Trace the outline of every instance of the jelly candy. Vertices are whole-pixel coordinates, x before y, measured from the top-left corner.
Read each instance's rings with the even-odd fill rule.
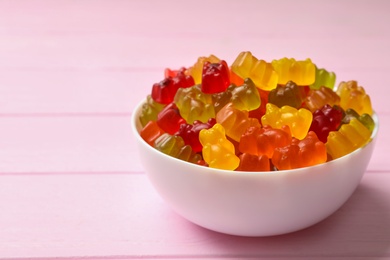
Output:
[[[258,88],[265,90],[271,90],[275,88],[278,82],[278,74],[274,70],[271,64],[263,60],[259,60],[253,56],[251,52],[241,52],[231,66],[231,70],[237,75],[243,79],[250,78]]]
[[[190,145],[193,151],[197,152],[201,152],[202,150],[202,146],[199,140],[199,132],[203,129],[208,129],[212,127],[216,122],[215,118],[211,118],[205,123],[200,122],[202,121],[194,121],[193,124],[183,124],[181,125],[179,131],[175,134],[182,137],[185,143],[186,144]]]
[[[162,130],[172,135],[176,133],[179,129],[181,124],[187,123],[186,122],[180,115],[179,110],[175,104],[176,103],[171,103],[165,107],[158,115],[157,119],[157,123]]]
[[[343,124],[338,131],[332,131],[329,133],[326,145],[327,151],[333,159],[336,159],[350,153],[358,148],[362,146],[369,141],[371,134],[369,130],[355,118],[352,118],[348,124]]]
[[[260,106],[261,101],[259,93],[256,87],[251,79],[247,78],[241,86],[239,86],[232,88],[231,93],[232,93],[231,100],[235,107],[241,110],[246,110],[248,111],[256,109]]]
[[[303,61],[297,61],[293,58],[289,59],[287,58],[283,58],[278,60],[273,60],[272,63],[273,68],[279,76],[278,80],[278,84],[285,84],[289,81],[292,81],[301,86],[310,85],[315,82],[315,66],[309,58]]]
[[[360,116],[355,110],[351,109],[347,109],[345,112],[345,116],[343,117],[342,122],[344,124],[348,124],[352,118],[356,118],[357,119],[371,132],[373,131],[375,127],[375,123],[373,119],[370,115],[365,113]]]
[[[317,110],[322,108],[323,106],[327,104],[331,106],[338,105],[340,104],[340,98],[332,89],[322,86],[317,90],[310,90],[305,100],[305,104],[308,109],[313,112]]]
[[[220,61],[220,59],[214,55],[210,55],[209,57],[199,57],[194,65],[187,70],[187,74],[192,76],[194,80],[195,84],[201,84],[202,82],[202,75],[203,67],[205,62],[215,63],[219,63]]]
[[[313,120],[310,127],[309,131],[314,131],[317,135],[320,140],[325,143],[327,142],[327,138],[330,131],[336,131],[339,127],[341,125],[341,121],[343,117],[343,113],[342,109],[336,106],[332,107],[326,104],[325,106],[318,110],[313,113]]]
[[[355,110],[358,114],[362,114],[366,113],[372,116],[373,112],[370,97],[366,93],[363,87],[357,85],[357,81],[349,81],[347,82],[341,82],[337,89],[337,93],[340,97],[340,106],[345,110],[351,108]]]
[[[310,111],[304,108],[298,109],[288,106],[284,106],[280,108],[275,105],[268,103],[266,106],[266,114],[261,118],[262,126],[269,125],[272,127],[280,129],[284,125],[288,125],[290,128],[293,137],[295,137],[301,140],[305,137],[308,132],[311,124],[313,115]]]
[[[143,128],[140,132],[140,135],[149,145],[154,146],[154,143],[156,139],[160,136],[165,133],[158,125],[156,121],[149,121]]]
[[[256,126],[260,127],[259,119],[253,118],[249,118],[248,111],[244,110],[240,110],[235,107],[233,103],[229,103],[223,107],[216,115],[216,121],[224,127],[226,131],[226,135],[239,143],[241,136],[249,126]]]
[[[203,147],[202,152],[204,161],[212,168],[215,168],[229,170],[235,170],[238,166],[240,162],[239,158],[235,155],[235,151],[234,146],[231,142],[227,140],[224,127],[220,124],[216,123],[212,128],[208,129],[202,129],[199,134],[200,141]]]
[[[149,121],[153,121],[157,120],[157,117],[158,113],[166,106],[163,104],[161,104],[157,102],[152,99],[151,95],[148,95],[146,101],[142,106],[139,118],[142,126],[145,126]]]
[[[273,165],[279,170],[286,170],[311,166],[327,162],[327,152],[325,144],[319,140],[314,132],[310,131],[304,139],[300,140],[293,138],[292,143],[284,147],[276,148],[273,155],[272,160]]]
[[[202,122],[206,122],[210,118],[215,117],[215,112],[213,104],[212,95],[203,93],[198,85],[188,88],[180,88],[177,92],[174,98],[174,101],[180,112],[180,115],[190,124],[197,120]]]
[[[155,148],[163,153],[168,155],[188,162],[195,163],[202,159],[200,155],[192,151],[191,146],[185,144],[183,140],[180,136],[175,136],[164,133],[164,134],[157,138],[154,144]]]
[[[227,88],[227,90],[226,91],[214,94],[212,94],[213,102],[215,110],[215,113],[217,113],[227,104],[232,101],[232,92],[236,85],[232,84]]]
[[[292,138],[290,130],[288,126],[284,125],[279,129],[275,129],[269,126],[259,127],[249,127],[242,135],[239,144],[239,151],[242,153],[246,153],[256,155],[267,155],[268,158],[272,158],[275,148],[280,147],[286,146],[291,143]]]
[[[185,75],[184,70],[179,70],[181,71],[178,71],[175,77],[167,77],[159,83],[155,83],[152,88],[152,90],[151,97],[157,102],[163,104],[168,104],[172,102],[174,97],[176,93],[179,88],[184,88],[193,86],[195,84],[193,79],[191,76]]]
[[[205,62],[203,66],[202,79],[201,89],[203,93],[210,94],[218,93],[225,91],[229,87],[230,83],[229,75],[230,73],[228,66],[224,60],[220,61],[222,62],[216,63]]]
[[[259,156],[251,154],[245,153],[244,153],[239,156],[240,162],[238,167],[235,171],[270,171],[270,162],[269,158],[265,155],[261,155]]]
[[[280,107],[287,105],[296,108],[300,108],[306,96],[306,94],[303,87],[297,85],[293,82],[292,81],[288,81],[285,85],[279,85],[274,89],[269,92],[268,101],[268,102]]]
[[[318,69],[316,66],[315,81],[310,87],[312,89],[318,89],[323,86],[328,88],[333,89],[335,85],[336,77],[335,73],[331,72],[326,71],[328,70],[322,69]]]

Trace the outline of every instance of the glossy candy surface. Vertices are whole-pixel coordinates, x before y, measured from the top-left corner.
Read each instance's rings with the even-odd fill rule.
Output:
[[[340,104],[340,98],[332,89],[322,86],[318,89],[312,90],[310,90],[305,100],[305,104],[308,109],[313,112],[317,110],[322,108],[323,106],[327,104],[331,106]]]
[[[325,105],[320,109],[316,110],[313,114],[313,120],[309,130],[315,132],[320,140],[325,143],[327,142],[327,138],[330,131],[336,131],[340,127],[343,117],[343,113],[342,109],[336,106],[332,107],[329,105]]]
[[[288,81],[292,81],[301,86],[312,85],[315,81],[315,76],[316,72],[315,66],[310,59],[307,59],[302,61],[298,61],[293,58],[289,59],[290,58],[284,58],[277,60],[273,60],[272,63],[273,68],[279,76],[278,80],[278,84],[285,85]]]
[[[275,105],[268,103],[266,106],[266,114],[261,118],[262,126],[270,125],[271,127],[281,129],[285,125],[289,126],[293,137],[301,140],[306,136],[310,127],[312,120],[313,115],[310,111],[304,108],[298,109],[288,106],[284,106],[280,108]]]
[[[215,118],[215,111],[213,103],[212,96],[208,94],[203,93],[198,85],[188,88],[179,88],[174,98],[174,101],[180,112],[181,117],[182,117],[190,124],[197,120],[203,122],[207,122],[209,118]]]
[[[228,88],[230,84],[230,80],[229,75],[230,73],[229,68],[226,62],[222,60],[218,63],[211,63],[206,61],[203,66],[202,79],[201,89],[203,93],[210,94],[218,93],[223,92]]]
[[[311,131],[307,135],[303,140],[299,140],[293,137],[291,144],[280,148],[276,148],[272,158],[272,164],[280,170],[286,170],[298,168],[307,167],[326,162],[327,158],[327,153],[325,144],[318,139],[315,133]]]
[[[315,82],[312,84],[310,86],[311,89],[318,89],[323,86],[328,88],[333,89],[335,85],[336,77],[335,73],[327,71],[328,70],[322,69],[324,68],[318,69],[316,66]]]
[[[263,60],[259,60],[253,56],[251,52],[241,52],[236,59],[232,64],[231,69],[233,73],[242,79],[250,78],[258,88],[265,90],[271,90],[275,88],[278,82],[278,75],[273,68],[271,64]]]
[[[199,138],[201,143],[203,147],[202,151],[205,162],[212,168],[216,168],[228,170],[235,170],[238,166],[240,162],[239,158],[235,154],[235,149],[233,144],[226,138],[225,131],[224,127],[217,123],[210,129],[202,129],[199,134]]]
[[[155,83],[152,88],[151,96],[153,99],[155,101],[162,104],[168,104],[172,102],[174,97],[176,93],[179,88],[184,88],[193,86],[195,84],[193,79],[190,75],[185,75],[184,68],[183,70],[178,71],[174,77],[167,77],[163,80],[158,83]]]
[[[286,85],[279,85],[274,89],[269,92],[268,101],[268,102],[280,107],[287,105],[296,108],[300,108],[306,96],[305,90],[302,86],[298,86],[298,85],[291,81],[287,81]]]
[[[337,93],[340,97],[340,106],[345,110],[351,108],[355,110],[358,114],[362,114],[366,113],[372,116],[373,112],[369,95],[367,95],[365,91],[362,87],[358,85],[357,81],[349,81],[347,82],[341,82],[337,89]]]
[[[233,103],[228,103],[217,113],[216,118],[217,123],[221,124],[225,128],[227,137],[228,136],[239,143],[241,136],[246,130],[248,128],[252,126],[256,126],[260,127],[260,123],[258,119],[254,118],[250,118],[248,111],[237,109]]]
[[[199,136],[199,132],[203,129],[208,129],[212,127],[216,122],[215,118],[211,118],[205,123],[201,123],[203,122],[197,121],[193,122],[193,124],[181,124],[179,131],[175,134],[182,137],[184,142],[192,147],[192,150],[196,152],[201,152],[202,150],[202,144],[200,143]]]
[[[370,139],[371,133],[362,123],[360,123],[358,119],[352,118],[348,124],[343,124],[339,130],[330,132],[328,138],[326,145],[328,153],[332,156],[333,160],[350,153],[353,151],[367,143]]]
[[[221,60],[215,56],[200,57],[195,64],[187,69],[183,67],[177,70],[165,69],[165,80],[153,85],[152,92],[143,104],[139,119],[142,126],[140,133],[145,142],[163,152],[190,162],[207,167],[243,171],[277,171],[311,166],[333,160],[345,155],[366,144],[376,126],[371,116],[373,112],[370,99],[363,87],[358,86],[356,81],[341,82],[337,90],[333,90],[336,77],[334,73],[316,66],[310,59],[300,60],[285,58],[274,60],[270,63],[257,58],[248,51],[239,54],[230,67],[225,60]]]

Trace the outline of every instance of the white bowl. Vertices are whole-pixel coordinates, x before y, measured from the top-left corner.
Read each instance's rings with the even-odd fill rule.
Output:
[[[303,229],[319,222],[333,213],[345,203],[357,187],[369,163],[374,147],[378,130],[378,118],[374,115],[376,127],[372,135],[372,140],[364,146],[345,156],[324,164],[298,169],[273,172],[250,172],[221,170],[192,164],[169,156],[160,152],[149,145],[140,137],[139,132],[141,125],[138,119],[143,101],[135,109],[132,116],[132,126],[138,148],[141,162],[152,184],[163,199],[171,208],[183,217],[192,222],[208,229],[223,233],[244,236],[267,236],[283,234]]]

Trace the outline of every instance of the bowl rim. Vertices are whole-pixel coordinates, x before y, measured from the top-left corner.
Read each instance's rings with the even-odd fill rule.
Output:
[[[144,103],[147,101],[144,99],[136,105],[133,110],[131,114],[131,125],[133,132],[133,134],[138,141],[140,143],[149,148],[152,152],[157,153],[161,156],[165,157],[168,159],[176,161],[178,163],[182,163],[188,166],[195,167],[199,167],[199,169],[204,171],[206,167],[206,170],[221,174],[225,173],[229,174],[248,175],[277,175],[297,173],[313,169],[327,165],[337,164],[339,161],[344,159],[348,156],[354,155],[364,149],[375,140],[378,134],[379,128],[379,118],[375,111],[373,111],[372,117],[375,123],[375,127],[371,134],[370,139],[367,143],[350,153],[336,159],[323,163],[311,166],[304,167],[293,169],[288,170],[266,171],[245,171],[227,170],[203,166],[185,161],[168,155],[163,153],[152,147],[141,137],[139,132],[141,125],[138,116]]]

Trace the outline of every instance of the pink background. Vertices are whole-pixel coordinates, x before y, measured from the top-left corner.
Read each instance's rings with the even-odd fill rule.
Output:
[[[320,259],[329,257],[345,259],[390,259],[390,175],[389,150],[390,111],[388,103],[390,59],[390,2],[385,0],[331,1],[247,1],[202,0],[198,1],[57,1],[43,0],[22,1],[0,0],[0,259],[47,258],[138,259]],[[150,185],[138,160],[130,127],[130,117],[134,106],[150,92],[152,84],[161,80],[166,67],[175,68],[192,65],[198,57],[213,54],[231,63],[242,50],[248,50],[258,57],[269,61],[286,56],[301,59],[309,57],[318,65],[336,72],[338,81],[355,79],[367,90],[380,119],[379,140],[369,167],[359,187],[347,203],[328,219],[310,228],[287,235],[264,238],[234,237],[213,232],[194,225],[174,213],[159,197]]]

